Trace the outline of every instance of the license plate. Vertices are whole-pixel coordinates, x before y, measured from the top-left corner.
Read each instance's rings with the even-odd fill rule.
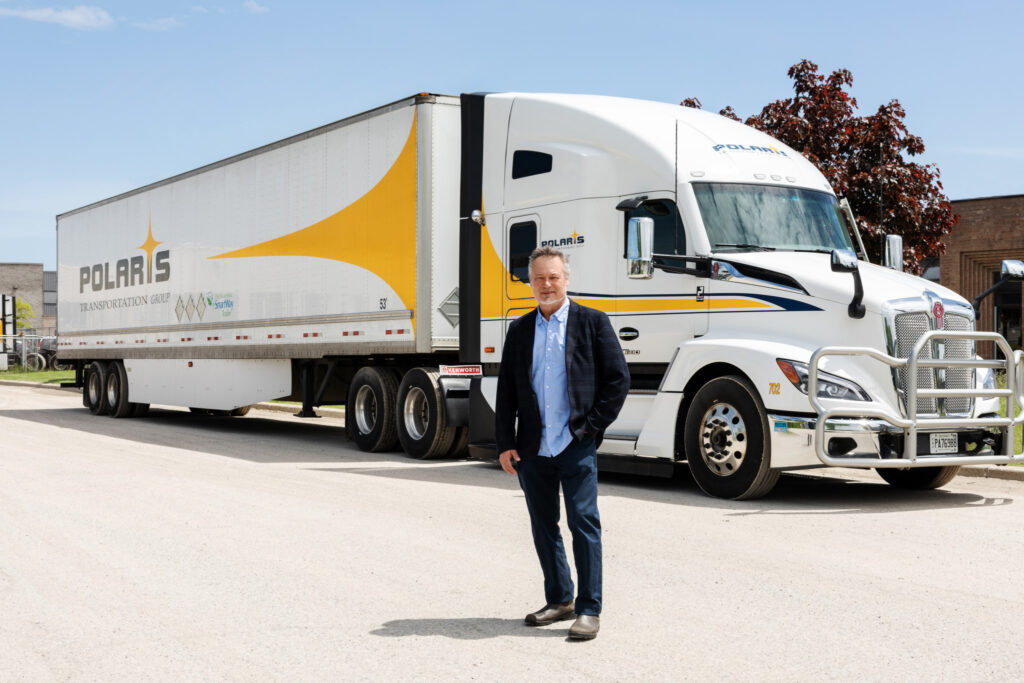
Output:
[[[932,454],[945,454],[956,453],[958,449],[958,441],[956,433],[931,433],[929,436],[929,452]]]

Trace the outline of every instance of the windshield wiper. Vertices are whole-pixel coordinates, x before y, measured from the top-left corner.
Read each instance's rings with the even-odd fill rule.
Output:
[[[729,247],[750,249],[760,251],[773,251],[777,248],[767,246],[745,243],[716,243],[714,247]]]
[[[797,252],[816,253],[830,254],[832,250],[828,249],[820,248],[814,249],[792,249],[791,251]]]

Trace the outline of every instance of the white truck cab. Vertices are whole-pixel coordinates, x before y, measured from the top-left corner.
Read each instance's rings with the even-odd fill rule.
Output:
[[[663,465],[686,459],[699,487],[712,496],[746,498],[767,494],[782,471],[827,465],[875,468],[891,484],[928,489],[948,482],[963,463],[1013,463],[1014,408],[1010,418],[975,416],[978,396],[1017,398],[1020,359],[997,334],[976,332],[973,307],[955,292],[898,270],[860,261],[845,212],[822,174],[797,152],[753,128],[710,113],[667,104],[591,96],[502,94],[483,96],[479,228],[480,296],[479,360],[486,368],[478,392],[493,405],[502,341],[509,322],[534,306],[526,281],[525,259],[534,247],[550,244],[566,252],[571,266],[570,297],[609,314],[632,372],[633,386],[621,415],[610,427],[598,452],[604,469],[660,471]],[[976,387],[977,368],[1004,368],[1008,387]],[[994,340],[1005,360],[983,361],[974,354],[976,340]],[[486,442],[486,433],[471,429],[471,443]]]

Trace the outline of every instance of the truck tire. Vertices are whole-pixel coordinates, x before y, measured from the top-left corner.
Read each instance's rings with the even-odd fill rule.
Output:
[[[688,465],[694,479],[700,488],[710,496],[737,500],[757,498],[766,495],[777,482],[780,472],[770,468],[770,442],[765,410],[755,390],[745,379],[739,376],[726,376],[710,380],[697,391],[689,406],[685,421],[684,444]]]
[[[469,427],[456,427],[456,433],[451,446],[444,457],[461,458],[466,456],[468,452],[467,450],[469,438]]]
[[[357,371],[349,386],[345,415],[346,432],[351,440],[362,450],[368,452],[379,452],[393,450],[398,440],[395,421],[395,411],[398,381],[393,372],[388,369],[366,366]]]
[[[108,416],[116,418],[128,417],[134,410],[128,399],[128,381],[123,365],[120,361],[113,361],[108,364],[106,380],[106,398],[108,406]]]
[[[456,428],[449,426],[444,408],[438,373],[436,369],[420,367],[409,370],[403,378],[398,390],[396,423],[399,439],[405,452],[412,457],[420,459],[430,459],[445,456],[449,451],[456,436]]]
[[[960,466],[939,466],[908,469],[876,468],[876,471],[882,479],[891,485],[901,489],[916,490],[928,490],[938,488],[948,483],[957,476]]]
[[[103,415],[108,412],[109,406],[107,399],[106,386],[107,368],[106,364],[100,361],[93,361],[86,370],[83,392],[87,406],[94,415]]]

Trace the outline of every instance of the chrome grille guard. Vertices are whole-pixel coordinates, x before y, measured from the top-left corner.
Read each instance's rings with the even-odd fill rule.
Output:
[[[907,358],[897,358],[868,347],[822,347],[813,353],[809,363],[808,398],[818,416],[815,428],[815,454],[825,465],[836,466],[899,468],[975,464],[1005,464],[1024,462],[1024,453],[1014,453],[1016,428],[1024,421],[1024,394],[1020,393],[1022,385],[1022,351],[1013,351],[1002,336],[993,332],[975,332],[932,330],[922,335]],[[835,400],[818,396],[818,364],[824,356],[860,356],[873,358],[893,368],[906,369],[908,378],[906,394],[907,418],[887,409],[868,407],[854,409],[847,403],[845,407],[828,408],[821,402]],[[833,457],[826,452],[825,427],[828,420],[836,417],[880,419],[902,430],[904,437],[903,453],[901,458],[859,457]],[[1003,434],[1003,453],[984,455],[917,455],[918,430],[962,429],[999,428]],[[918,368],[1003,368],[1006,372],[1006,389],[917,389]],[[1007,413],[1014,417],[980,418],[917,417],[918,398],[936,398],[941,397],[1001,397],[1006,399]],[[920,358],[922,349],[936,339],[991,341],[1003,352],[1004,361]]]

